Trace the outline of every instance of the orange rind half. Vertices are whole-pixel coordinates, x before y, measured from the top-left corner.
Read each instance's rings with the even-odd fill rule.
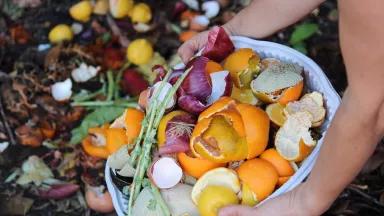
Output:
[[[275,138],[275,145],[276,149],[281,156],[287,160],[297,162],[304,160],[311,152],[316,143],[317,142],[313,139],[309,130],[311,126],[311,121],[312,117],[310,113],[306,112],[298,112],[288,116],[284,124],[278,131]]]

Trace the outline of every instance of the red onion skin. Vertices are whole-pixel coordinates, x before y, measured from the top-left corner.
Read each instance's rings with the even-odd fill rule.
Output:
[[[212,91],[212,89],[209,76],[208,75],[205,70],[207,62],[209,61],[209,59],[203,56],[198,56],[188,62],[188,63],[186,67],[187,68],[193,67],[189,73],[186,77],[181,86],[184,92],[188,95],[194,96],[196,98],[200,101],[205,102],[207,98],[208,97],[209,97]]]
[[[226,85],[224,93],[222,96],[230,96],[232,92],[233,84],[230,74],[228,72],[228,74],[225,78]]]
[[[194,125],[196,121],[195,117],[190,114],[181,114],[183,115],[178,115],[174,117],[167,123],[166,130],[166,140],[163,146],[160,147],[158,153],[159,155],[170,154],[181,152],[186,152],[190,150],[189,141],[190,143],[190,134],[186,133],[184,133],[178,136],[174,136],[168,133],[173,127],[177,127],[176,123],[183,123],[187,124]]]
[[[46,190],[39,190],[38,193],[39,197],[46,199],[63,199],[72,195],[80,189],[79,185],[73,184],[59,184],[57,185],[52,185],[50,189]]]
[[[234,51],[234,46],[229,36],[224,29],[225,28],[219,27],[215,27],[209,32],[208,36],[208,40],[202,55],[208,58],[217,62],[220,62],[224,60],[228,55]]]
[[[184,110],[188,111],[190,113],[197,115],[199,114],[207,108],[208,107],[196,98],[192,96],[188,95],[183,95],[178,98],[178,106]]]
[[[155,83],[159,81],[162,81],[165,76],[167,72],[165,68],[163,67],[165,66],[159,65],[154,65],[152,68],[152,72],[156,74],[156,78],[154,82]]]

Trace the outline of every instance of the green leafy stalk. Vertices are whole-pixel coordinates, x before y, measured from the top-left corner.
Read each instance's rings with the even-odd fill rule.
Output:
[[[153,103],[150,103],[149,108],[147,111],[147,115],[145,117],[143,121],[141,130],[139,135],[135,142],[135,146],[134,149],[131,154],[130,161],[129,161],[132,166],[135,166],[137,158],[141,153],[141,144],[144,134],[144,133],[147,129],[147,125],[149,124],[149,120],[148,116],[150,116],[152,112],[157,112],[155,111],[159,108],[158,107],[153,105]],[[157,98],[164,87],[165,83],[169,78],[171,74],[171,72],[168,72],[164,78],[163,81],[159,87],[159,90],[155,92],[155,93],[152,98]]]
[[[150,108],[149,115],[150,117],[148,126],[147,126],[145,135],[136,170],[133,183],[130,190],[130,196],[128,204],[128,216],[132,216],[132,206],[140,191],[145,172],[151,162],[150,153],[152,147],[155,142],[154,138],[156,134],[157,128],[166,109],[166,106],[170,101],[185,78],[191,70],[193,68],[190,68],[184,72],[184,73],[168,93],[163,101],[158,105],[159,102],[158,97],[163,88],[165,84],[165,81],[161,84],[158,90],[154,96]],[[170,72],[168,72],[164,80],[168,79],[170,75]]]
[[[107,73],[108,90],[107,95],[107,99],[105,100],[109,101],[113,99],[115,83],[114,80],[113,73],[110,69]]]
[[[71,103],[71,106],[75,106],[94,107],[98,107],[109,106],[113,106],[129,108],[133,108],[137,107],[138,103],[134,102],[136,100],[129,101],[131,100],[122,100],[120,101],[93,101],[75,102]]]
[[[90,93],[89,94],[86,90],[86,93],[81,92],[73,97],[72,98],[73,101],[76,102],[81,102],[89,100],[94,98],[101,94],[105,94],[106,92],[106,86],[104,83],[103,86],[98,90],[94,92]]]
[[[148,150],[152,145],[152,143],[149,143],[148,136],[149,135],[152,128],[156,113],[156,112],[151,111],[153,112],[150,112],[150,118],[148,122],[148,126],[147,126],[143,143],[143,148],[140,152],[139,160],[138,165],[136,169],[133,182],[130,189],[130,196],[128,204],[128,215],[131,215],[132,211],[133,202],[137,197],[140,190],[141,184],[142,178],[143,180],[145,170],[142,168],[144,168],[143,163],[143,159],[145,155]],[[157,101],[156,99],[153,103],[154,107],[158,106],[157,105]]]

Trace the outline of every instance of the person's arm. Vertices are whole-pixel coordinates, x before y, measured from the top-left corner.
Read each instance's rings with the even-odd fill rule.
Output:
[[[225,24],[223,26],[230,35],[238,35],[259,38],[268,36],[283,28],[288,26],[294,23],[309,13],[319,5],[323,0],[277,0],[253,0],[251,4],[238,13],[232,20]],[[200,49],[204,46],[207,41],[207,32],[204,32],[197,35],[182,45],[179,50],[179,54],[185,63]]]
[[[340,34],[341,46],[348,76],[349,86],[344,95],[342,102],[326,135],[320,154],[312,171],[307,181],[292,191],[269,201],[257,208],[251,208],[236,206],[228,207],[221,210],[220,216],[247,215],[319,215],[326,211],[346,185],[352,181],[374,150],[378,142],[384,136],[384,44],[382,40],[384,36],[384,30],[380,21],[384,20],[384,15],[382,11],[384,4],[383,0],[369,0],[364,2],[353,0],[339,1],[340,21]]]

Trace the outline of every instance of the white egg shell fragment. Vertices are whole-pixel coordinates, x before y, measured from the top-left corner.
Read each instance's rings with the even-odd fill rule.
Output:
[[[56,101],[64,101],[70,99],[70,98],[72,94],[72,82],[69,78],[64,81],[54,83],[51,87],[51,93],[53,97]]]
[[[156,186],[162,189],[172,188],[180,182],[183,176],[183,173],[181,168],[176,162],[173,158],[167,157],[162,157],[153,163],[152,167],[150,169],[152,180]]]
[[[91,79],[96,76],[99,70],[101,69],[100,66],[96,67],[92,66],[89,66],[84,63],[81,63],[79,67],[73,70],[71,74],[73,79],[77,82],[85,82]]]

